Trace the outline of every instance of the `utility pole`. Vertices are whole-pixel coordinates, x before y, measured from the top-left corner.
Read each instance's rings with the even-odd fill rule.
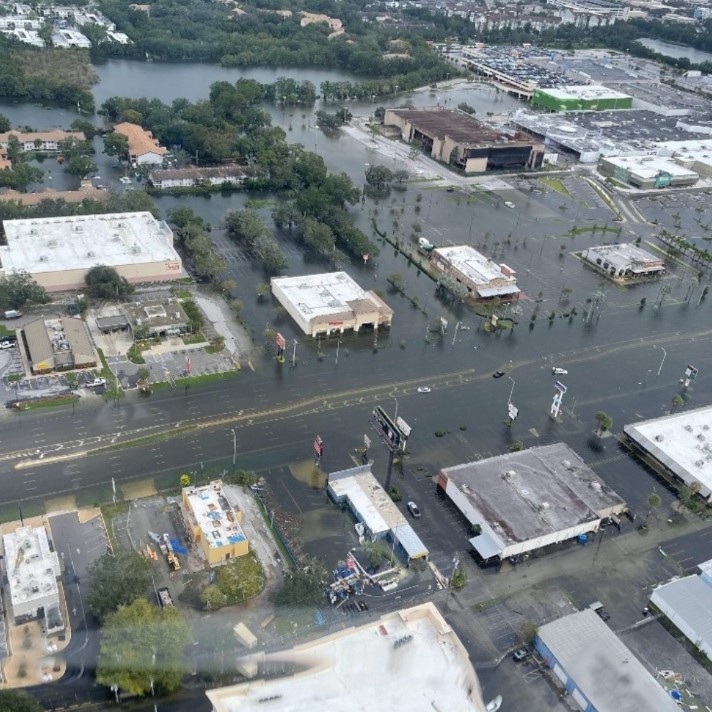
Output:
[[[341,341],[339,338],[337,341],[337,347],[336,354],[335,365],[338,365],[339,353]]]
[[[297,341],[295,338],[293,342],[292,364],[293,369],[296,365],[296,353]]]
[[[657,376],[660,376],[661,371],[667,354],[665,348],[661,347],[660,347],[663,352],[663,356],[659,367],[657,372]]]
[[[234,428],[231,430],[233,438],[233,452],[232,463],[233,469],[235,468],[236,464],[236,432]]]

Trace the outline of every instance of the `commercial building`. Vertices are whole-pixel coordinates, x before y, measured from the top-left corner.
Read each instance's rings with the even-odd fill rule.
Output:
[[[156,220],[150,212],[135,212],[13,220],[2,222],[8,244],[0,247],[0,276],[25,271],[49,292],[85,288],[85,275],[93,266],[104,265],[114,268],[131,283],[166,282],[183,277],[182,262],[173,245],[173,233],[165,222]]]
[[[362,524],[366,534],[371,541],[387,540],[392,543],[396,552],[407,561],[427,558],[429,554],[428,550],[395,504],[371,472],[370,465],[364,465],[329,474],[327,492],[330,498],[337,504],[345,504],[358,522]]]
[[[469,540],[477,556],[483,563],[493,563],[598,531],[601,521],[618,518],[627,508],[623,500],[614,492],[564,443],[556,443],[442,469],[439,474],[438,486],[450,499],[475,530],[481,532]]]
[[[190,166],[190,167],[171,169],[161,169],[150,171],[148,178],[155,189],[162,190],[177,188],[190,188],[204,186],[220,186],[225,185],[242,186],[246,177],[246,173],[240,166],[199,167]]]
[[[660,276],[665,272],[665,261],[630,243],[617,244],[596,246],[585,249],[581,252],[581,257],[589,264],[610,277],[623,280],[636,280]]]
[[[60,574],[60,564],[58,556],[51,545],[45,527],[18,527],[14,532],[3,535],[5,573],[7,578],[8,595],[5,600],[9,602],[15,624],[37,619],[43,620],[48,633],[58,633],[64,626],[61,614],[58,581]]]
[[[577,17],[576,26],[587,27],[613,24],[618,20],[627,22],[629,10],[628,5],[600,0],[547,0],[546,4],[554,7],[558,10],[567,10],[574,13]]]
[[[58,129],[54,129],[49,131],[35,132],[21,132],[16,130],[12,130],[4,133],[0,133],[0,148],[3,152],[7,151],[11,137],[17,139],[21,152],[31,151],[56,152],[60,149],[60,143],[65,140],[84,141],[85,137],[84,132],[66,131]]]
[[[696,172],[677,163],[674,159],[648,155],[622,156],[602,157],[599,162],[598,169],[601,174],[607,177],[611,177],[624,184],[641,189],[660,189],[668,187],[680,187],[696,185],[700,177]]]
[[[657,154],[662,157],[672,157],[677,164],[694,172],[706,178],[712,177],[712,137],[708,138],[682,141],[666,141],[657,145]]]
[[[632,108],[632,97],[603,86],[590,85],[588,86],[569,86],[554,88],[538,88],[534,90],[531,101],[531,106],[540,107],[555,112],[601,110],[616,110]]]
[[[127,122],[123,122],[115,125],[113,131],[126,137],[128,142],[128,148],[129,160],[137,165],[162,165],[167,149],[161,147],[157,139],[155,139],[150,131],[144,129],[139,125]]]
[[[238,661],[238,669],[250,680],[233,686],[206,691],[215,712],[262,712],[272,701],[279,710],[328,710],[332,712],[391,712],[402,709],[411,712],[431,712],[438,710],[469,712],[485,712],[479,681],[465,648],[453,630],[432,602],[386,614],[375,620],[281,651],[252,654]],[[278,670],[280,675],[269,674],[270,670]]]
[[[637,712],[644,710],[659,712],[672,712],[679,709],[675,701],[631,651],[592,609],[585,610],[568,615],[539,627],[534,646],[563,685],[566,692],[581,710],[600,712]]]
[[[142,300],[121,305],[129,327],[135,335],[138,331],[139,338],[176,336],[190,331],[190,321],[179,301],[173,297],[165,300]]]
[[[28,364],[32,373],[39,374],[60,371],[95,367],[99,361],[85,322],[80,318],[64,317],[45,321],[41,318],[27,324],[22,328],[22,347],[25,351]]]
[[[517,286],[516,273],[505,264],[497,264],[480,253],[469,245],[437,248],[431,252],[431,264],[440,272],[448,278],[464,286],[471,295],[476,299],[482,300],[495,298],[506,299],[513,299],[518,298],[520,291]]]
[[[674,481],[698,488],[700,496],[709,502],[712,501],[712,405],[701,408],[626,425],[624,431],[630,445],[650,464],[662,475]]]
[[[249,551],[249,543],[240,523],[242,519],[242,512],[234,508],[228,500],[222,481],[216,480],[203,487],[185,487],[182,491],[182,508],[188,531],[194,542],[198,543],[208,563],[212,566],[224,563],[232,558],[246,555]]]
[[[426,154],[437,160],[460,170],[467,174],[495,171],[517,171],[540,168],[543,160],[544,146],[529,137],[515,131],[505,132],[492,129],[465,112],[435,108],[425,109],[387,109],[384,118],[384,127],[397,127],[404,142],[418,144]]]
[[[313,337],[339,332],[352,331],[357,332],[365,326],[376,329],[382,326],[391,327],[393,311],[373,290],[364,291],[346,272],[329,273],[292,277],[275,277],[271,279],[271,289],[274,296],[294,320],[304,333]]]
[[[668,621],[686,637],[695,648],[712,660],[712,579],[709,575],[712,571],[712,561],[708,561],[700,565],[701,574],[674,579],[655,588],[650,599],[652,605],[666,617]]]

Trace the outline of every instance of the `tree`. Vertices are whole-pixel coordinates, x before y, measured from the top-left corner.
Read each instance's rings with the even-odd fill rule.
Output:
[[[104,619],[123,605],[130,604],[148,591],[151,582],[150,567],[145,558],[136,552],[118,549],[114,555],[108,553],[103,555],[92,564],[89,569],[89,585],[88,602],[91,609],[100,619]]]
[[[108,155],[117,156],[121,159],[128,159],[128,138],[122,134],[116,132],[112,132],[104,137],[104,152]]]
[[[43,712],[44,708],[40,704],[35,698],[24,692],[19,690],[0,690],[0,712]]]
[[[11,131],[11,124],[8,118],[4,115],[0,113],[0,133],[5,133]]]
[[[459,563],[457,567],[454,571],[451,578],[451,586],[456,589],[461,589],[466,584],[467,580],[467,573],[464,567]]]
[[[596,434],[600,436],[604,433],[609,430],[613,423],[613,419],[609,415],[603,411],[598,411],[595,416],[595,419],[598,424]]]
[[[275,602],[279,605],[302,605],[307,606],[320,604],[324,597],[324,584],[327,580],[326,571],[321,563],[315,561],[301,569],[294,569],[287,572],[284,578],[284,586],[276,593]]]
[[[179,479],[179,484],[181,488],[190,486],[191,482],[191,478],[190,477],[187,473],[182,473]]]
[[[675,409],[684,405],[684,400],[679,394],[675,394],[672,398],[671,405],[672,405],[671,410],[672,413]]]
[[[464,102],[460,103],[459,103],[457,108],[461,111],[462,111],[471,115],[475,115],[476,113],[476,109],[470,105]]]
[[[96,678],[98,683],[107,686],[117,686],[121,690],[134,695],[143,695],[158,689],[161,694],[169,693],[178,688],[186,668],[184,650],[190,641],[189,629],[174,607],[158,608],[144,599],[137,599],[130,605],[121,607],[108,616],[102,628]]]
[[[367,184],[375,189],[383,191],[389,186],[393,179],[393,173],[387,166],[369,166],[366,170],[365,175]]]
[[[519,440],[515,440],[517,441],[512,442],[509,448],[510,453],[511,452],[518,452],[524,449],[524,445],[523,441]]]
[[[72,175],[84,178],[91,174],[96,172],[97,168],[88,155],[74,155],[65,162],[64,167],[65,172]]]
[[[85,276],[85,282],[92,297],[103,299],[116,299],[127,295],[133,293],[134,287],[112,267],[103,265],[99,265],[90,269]]]
[[[16,310],[30,304],[44,304],[49,302],[50,300],[44,288],[39,285],[28,273],[22,271],[0,278],[0,310],[12,309]]]
[[[71,122],[70,127],[73,131],[82,132],[87,140],[92,140],[96,132],[96,128],[93,123],[85,119],[77,118]]]

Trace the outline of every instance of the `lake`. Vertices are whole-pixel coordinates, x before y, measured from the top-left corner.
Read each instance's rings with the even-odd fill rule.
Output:
[[[683,45],[674,44],[655,39],[643,38],[636,41],[650,49],[662,55],[675,58],[685,58],[689,59],[691,63],[697,64],[705,62],[712,62],[712,54]]]

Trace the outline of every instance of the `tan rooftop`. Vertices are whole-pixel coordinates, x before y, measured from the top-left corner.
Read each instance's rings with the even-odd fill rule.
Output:
[[[114,125],[114,131],[127,137],[130,156],[140,156],[149,153],[154,153],[160,155],[164,155],[168,150],[160,146],[158,140],[154,138],[151,132],[144,129],[139,125],[127,122]]]

